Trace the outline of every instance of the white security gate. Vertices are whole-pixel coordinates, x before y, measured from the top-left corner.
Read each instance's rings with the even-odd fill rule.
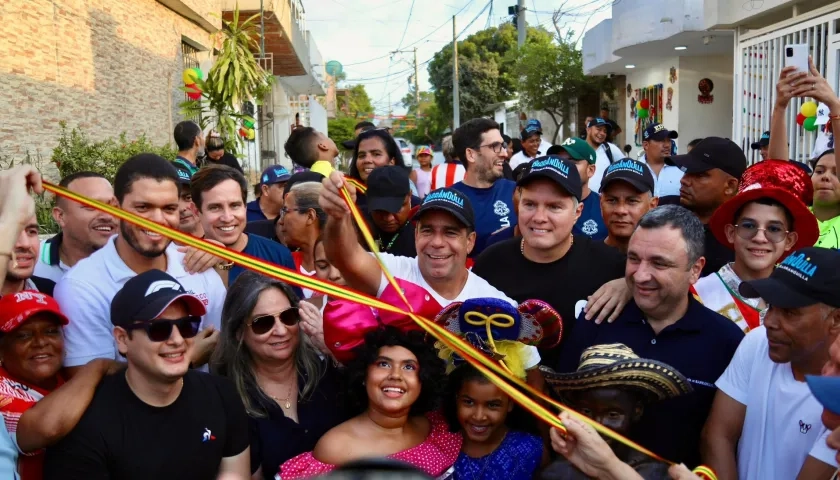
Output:
[[[837,88],[838,55],[836,50],[840,43],[840,2],[810,15],[802,15],[809,18],[796,23],[791,20],[782,23],[776,28],[770,27],[754,32],[736,33],[734,110],[733,140],[745,150],[751,163],[760,159],[757,151],[750,150],[750,144],[758,140],[763,132],[769,130],[772,112],[775,101],[775,87],[781,70],[784,66],[784,46],[791,44],[808,44],[816,67]],[[801,105],[810,99],[793,99],[787,111],[787,129],[790,159],[805,161],[811,158],[817,132],[807,132],[795,122]]]

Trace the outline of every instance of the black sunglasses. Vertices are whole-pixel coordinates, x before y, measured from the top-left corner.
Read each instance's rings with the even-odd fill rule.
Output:
[[[279,318],[280,322],[289,327],[299,324],[300,319],[299,310],[295,306],[273,315],[268,314],[255,317],[247,323],[251,328],[254,334],[259,335],[267,333],[274,327],[276,318]]]
[[[149,339],[154,342],[163,342],[169,339],[172,333],[173,327],[177,327],[180,335],[186,339],[195,337],[198,333],[201,320],[200,316],[189,316],[177,319],[162,319],[139,322],[123,327],[127,331],[139,329],[144,329]]]

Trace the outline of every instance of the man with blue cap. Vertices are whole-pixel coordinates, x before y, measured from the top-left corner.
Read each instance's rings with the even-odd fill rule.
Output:
[[[259,185],[261,190],[261,194],[258,199],[252,201],[247,204],[247,221],[272,220],[278,216],[284,205],[284,187],[291,177],[291,173],[286,168],[281,165],[272,165],[264,169],[261,176]]]

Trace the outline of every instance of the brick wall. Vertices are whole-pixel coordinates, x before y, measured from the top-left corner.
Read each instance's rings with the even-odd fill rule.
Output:
[[[209,32],[154,0],[7,0],[0,3],[0,23],[4,26],[0,39],[0,85],[3,91],[0,97],[0,154],[21,157],[28,152],[48,159],[57,141],[60,121],[66,121],[69,127],[81,127],[95,139],[116,136],[124,130],[131,136],[144,132],[155,143],[171,142],[172,125],[179,121],[178,104],[185,96],[178,88],[182,84],[181,41],[183,36],[206,47],[210,46],[212,37]],[[183,0],[185,4],[218,27],[219,21],[208,14],[221,11],[221,0]]]

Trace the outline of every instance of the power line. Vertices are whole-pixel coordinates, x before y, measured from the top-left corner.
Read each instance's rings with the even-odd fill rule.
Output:
[[[460,37],[465,31],[469,29],[476,20],[489,8],[492,3],[492,0],[491,0],[473,19],[456,37],[456,39]]]
[[[401,49],[403,41],[404,41],[406,33],[407,33],[410,22],[412,16],[413,10],[415,4],[415,0],[412,0],[412,2],[410,8],[409,13],[403,33],[403,34],[397,48],[395,49],[398,51]]]

